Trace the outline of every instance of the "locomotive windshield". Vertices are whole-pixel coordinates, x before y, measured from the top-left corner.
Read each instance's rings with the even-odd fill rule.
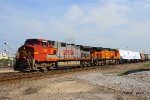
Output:
[[[25,45],[40,45],[40,42],[35,39],[29,39],[31,40],[27,40],[25,43]]]

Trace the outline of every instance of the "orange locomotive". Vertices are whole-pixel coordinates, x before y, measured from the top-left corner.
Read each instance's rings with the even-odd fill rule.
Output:
[[[53,41],[41,39],[27,39],[25,42],[25,44],[21,46],[18,50],[17,56],[16,59],[16,63],[14,69],[17,70],[22,71],[41,70],[48,70],[52,67],[58,67],[58,62],[78,61],[80,62],[80,66],[86,66],[99,65],[110,64],[111,63],[115,64],[119,63],[120,58],[119,51],[115,49],[104,48],[96,47],[83,46],[81,45],[69,44],[62,42]]]
[[[118,50],[116,49],[105,48],[93,47],[93,51],[92,49],[91,53],[93,61],[93,64],[96,65],[100,65],[115,64],[119,64],[120,59],[120,55]]]

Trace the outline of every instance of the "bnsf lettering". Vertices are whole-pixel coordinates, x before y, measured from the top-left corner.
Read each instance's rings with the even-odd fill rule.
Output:
[[[66,55],[74,55],[74,54],[73,50],[63,50],[63,54]]]

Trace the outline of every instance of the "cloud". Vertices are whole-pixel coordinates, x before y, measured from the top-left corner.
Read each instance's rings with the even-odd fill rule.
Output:
[[[102,0],[94,2],[86,2],[74,3],[72,2],[68,3],[64,2],[62,6],[56,1],[53,6],[53,2],[39,3],[36,1],[32,0],[32,4],[31,1],[29,6],[26,1],[26,5],[18,5],[17,3],[7,2],[0,2],[1,9],[0,20],[1,21],[0,28],[1,29],[0,34],[3,34],[3,38],[8,39],[12,39],[7,37],[6,33],[14,36],[18,38],[17,43],[19,40],[23,43],[26,38],[42,38],[63,41],[67,38],[73,38],[79,44],[88,44],[94,46],[100,46],[116,48],[124,48],[129,47],[140,48],[144,48],[148,49],[149,48],[146,44],[150,36],[149,32],[150,20],[150,1],[148,0]],[[136,43],[141,40],[139,44]],[[58,5],[61,7],[59,9]],[[15,43],[15,38],[14,41]]]
[[[65,21],[73,22],[81,20],[79,19],[82,18],[84,15],[83,9],[76,5],[72,5],[74,6],[71,6],[64,16]]]

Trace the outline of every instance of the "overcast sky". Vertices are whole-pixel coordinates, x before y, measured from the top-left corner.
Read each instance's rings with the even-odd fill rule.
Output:
[[[3,52],[7,47],[3,44],[6,42],[13,46],[14,53],[20,45],[21,46],[27,38],[39,38],[51,40],[62,41],[69,41],[85,45],[105,47],[126,49],[135,51],[150,52],[150,0],[0,0],[0,52]]]

